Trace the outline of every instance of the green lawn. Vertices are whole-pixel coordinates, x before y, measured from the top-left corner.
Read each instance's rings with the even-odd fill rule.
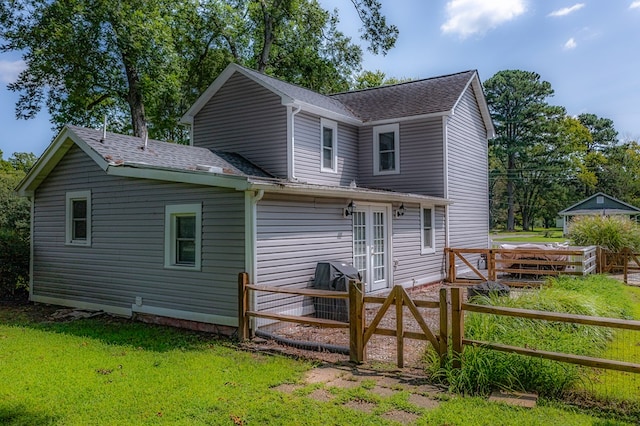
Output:
[[[534,229],[534,231],[521,231],[509,232],[505,231],[497,232],[492,232],[490,236],[492,241],[499,242],[519,242],[542,243],[564,242],[568,240],[567,238],[563,236],[563,230],[560,228],[552,228],[550,229]]]
[[[530,410],[489,403],[482,398],[466,398],[444,395],[439,409],[427,410],[411,406],[407,401],[409,395],[403,391],[386,398],[373,394],[366,383],[355,389],[328,389],[336,397],[328,402],[319,402],[308,397],[312,390],[322,385],[307,385],[289,395],[270,389],[282,383],[300,383],[304,372],[313,367],[311,363],[283,357],[239,350],[229,341],[216,339],[209,335],[109,318],[95,318],[62,323],[45,321],[32,314],[36,308],[0,308],[0,425],[122,425],[153,424],[189,425],[261,425],[392,424],[380,416],[390,409],[404,409],[419,414],[416,424],[479,425],[556,425],[633,424],[595,418],[571,408],[544,401],[540,407]],[[365,413],[343,407],[343,403],[350,400],[367,400],[377,404],[373,412]]]

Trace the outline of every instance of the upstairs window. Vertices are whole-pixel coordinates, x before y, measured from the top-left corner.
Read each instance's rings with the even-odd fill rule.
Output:
[[[65,242],[68,245],[91,246],[91,191],[74,191],[66,193],[66,213]]]
[[[321,171],[326,172],[337,172],[337,123],[331,120],[321,119]]]
[[[374,175],[391,174],[397,174],[400,172],[399,153],[399,124],[389,124],[391,125],[378,126],[373,128]]]
[[[431,207],[422,207],[421,209],[422,215],[421,213],[422,243],[422,254],[431,253],[435,252],[435,238],[434,225],[435,221],[434,214],[434,209]]]
[[[188,204],[186,205],[174,205],[166,206],[165,211],[165,268],[201,270],[201,204]]]
[[[604,196],[597,196],[596,199],[596,203],[599,204],[604,204]]]

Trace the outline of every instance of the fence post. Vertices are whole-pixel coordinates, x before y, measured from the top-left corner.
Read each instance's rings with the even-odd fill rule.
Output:
[[[462,342],[464,334],[464,313],[462,309],[462,288],[452,288],[451,291],[452,315],[452,345],[453,367],[456,368],[461,368],[461,358],[463,345]]]
[[[393,290],[395,295],[396,315],[396,329],[397,351],[397,364],[398,368],[403,368],[404,364],[404,330],[403,311],[404,301],[401,292],[401,286],[396,285]]]
[[[440,315],[439,353],[440,359],[440,364],[443,368],[445,365],[448,353],[448,313],[447,296],[447,292],[446,288],[441,288],[439,291]]]
[[[455,255],[454,251],[450,247],[449,250],[449,269],[448,267],[449,273],[449,278],[448,282],[453,283],[455,283],[456,279]]]
[[[246,313],[249,309],[249,304],[248,302],[249,298],[247,286],[249,283],[249,278],[248,273],[243,272],[238,275],[238,301],[239,305],[238,310],[238,340],[243,341],[249,337],[249,322]]]
[[[630,258],[630,254],[631,250],[629,248],[625,247],[622,251],[623,256],[624,260],[624,283],[628,285],[628,265]]]
[[[488,278],[490,281],[496,281],[497,277],[496,268],[496,254],[493,249],[489,249],[488,252],[487,258]]]
[[[363,283],[355,280],[350,280],[348,289],[349,293],[349,318],[350,340],[350,360],[356,363],[360,363],[364,362],[365,355],[364,340],[364,327],[365,323],[364,306],[364,300]]]
[[[603,259],[602,258],[603,252],[601,247],[597,245],[596,250],[596,273],[601,274],[599,273],[603,273],[603,268],[602,263]]]

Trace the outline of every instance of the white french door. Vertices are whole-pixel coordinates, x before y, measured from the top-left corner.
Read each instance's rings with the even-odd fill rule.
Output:
[[[354,265],[360,273],[365,284],[365,291],[369,292],[388,288],[389,278],[389,227],[388,223],[389,213],[389,208],[385,206],[367,205],[358,204],[357,210],[353,212],[353,243]]]

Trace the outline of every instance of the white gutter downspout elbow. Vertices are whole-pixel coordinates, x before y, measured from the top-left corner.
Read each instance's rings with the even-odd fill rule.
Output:
[[[287,106],[287,112],[288,118],[287,122],[288,138],[287,144],[288,162],[287,166],[288,172],[288,180],[295,180],[295,135],[295,115],[300,112],[302,106],[298,105],[291,104]],[[295,106],[295,110],[293,109]]]

